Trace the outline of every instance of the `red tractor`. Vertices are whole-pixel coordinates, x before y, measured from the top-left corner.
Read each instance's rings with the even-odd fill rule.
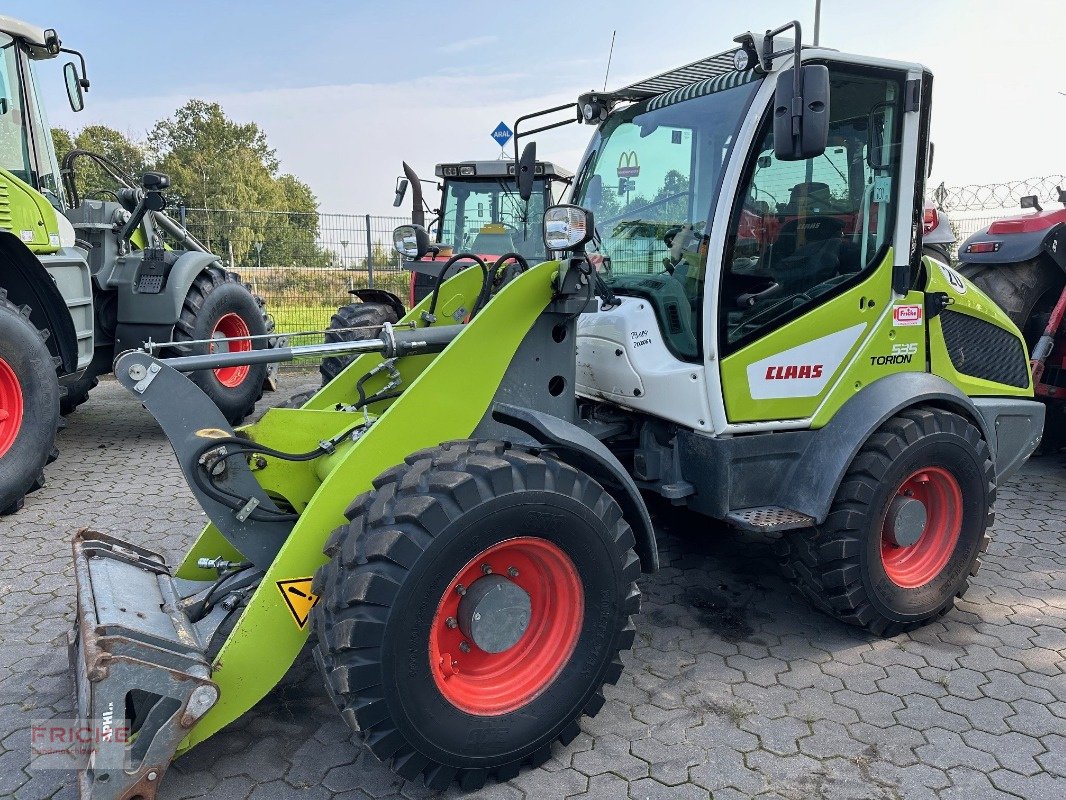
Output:
[[[434,215],[428,227],[437,233],[430,257],[404,263],[404,268],[411,271],[410,291],[407,300],[410,308],[431,294],[443,277],[473,263],[468,258],[458,263],[452,257],[454,253],[475,253],[490,263],[506,253],[517,253],[533,264],[548,259],[539,225],[544,209],[559,201],[572,180],[572,173],[550,162],[535,162],[533,188],[530,200],[523,200],[518,194],[514,161],[488,160],[438,164],[435,170],[441,205],[430,212]],[[406,313],[403,300],[392,293],[378,289],[357,289],[350,292],[359,300],[342,307],[332,316],[326,342],[352,341],[376,336],[383,322],[394,323]],[[412,193],[412,223],[425,226],[427,205],[421,187],[422,181],[408,164],[403,163],[405,177],[397,179],[394,206],[401,206],[409,186]],[[320,369],[324,385],[334,378],[354,359],[354,355],[334,355],[323,359]],[[442,271],[448,268],[449,274],[442,277]]]
[[[1063,327],[1063,318],[1066,313],[1066,191],[1058,188],[1058,200],[1064,208],[1044,210],[1035,195],[1021,198],[1021,208],[1035,210],[1032,214],[998,220],[964,241],[958,251],[958,270],[1004,310],[1023,333],[1029,347],[1035,392],[1048,406],[1043,448],[1056,450],[1066,444],[1066,380],[1066,331]]]

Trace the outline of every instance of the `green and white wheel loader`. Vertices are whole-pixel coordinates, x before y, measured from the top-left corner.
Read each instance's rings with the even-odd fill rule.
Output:
[[[532,265],[516,254],[458,272],[402,318],[365,341],[163,359],[138,351],[120,356],[115,375],[164,427],[192,491],[211,520],[175,568],[148,548],[85,529],[74,538],[78,620],[69,647],[82,717],[101,730],[78,777],[83,798],[152,798],[173,756],[189,751],[252,707],[282,678],[315,630],[314,655],[337,711],[399,775],[435,787],[472,789],[542,763],[604,704],[603,686],[619,679],[640,605],[638,578],[658,567],[657,543],[642,493],[654,493],[737,527],[778,534],[786,570],[813,603],[844,621],[886,636],[937,619],[964,590],[987,540],[997,488],[1037,447],[1043,419],[1019,331],[980,291],[949,268],[920,255],[932,76],[923,66],[800,46],[797,22],[774,31],[737,37],[737,48],[612,92],[591,92],[566,109],[595,127],[569,203],[545,210],[543,233],[554,260]],[[359,356],[301,409],[273,409],[237,434],[185,372],[338,352]],[[412,224],[396,230],[397,249],[411,259],[430,252],[428,232]],[[517,162],[521,191],[530,191],[530,147]]]
[[[37,64],[70,52],[81,63],[68,62],[63,70],[72,110],[80,111],[88,85],[82,55],[63,46],[55,32],[0,15],[0,514],[19,510],[25,494],[43,484],[43,466],[56,457],[55,438],[60,412],[68,413],[85,401],[99,374],[110,372],[115,355],[125,350],[171,344],[170,353],[260,349],[274,342],[273,326],[260,299],[202,245],[163,213],[167,176],[149,172],[138,187],[105,158],[76,150],[58,165],[36,74]],[[262,365],[199,373],[193,378],[235,425],[250,412],[261,395],[268,367]],[[117,181],[112,200],[79,199],[74,188],[74,163],[79,157],[93,158]],[[175,247],[163,243],[165,232]]]

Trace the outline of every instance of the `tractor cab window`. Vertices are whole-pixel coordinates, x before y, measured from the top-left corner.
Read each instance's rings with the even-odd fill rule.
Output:
[[[738,130],[760,82],[754,72],[730,73],[629,106],[611,115],[591,142],[574,195],[575,202],[593,211],[598,235],[588,248],[596,257],[607,283],[616,294],[643,297],[654,307],[664,341],[675,356],[685,360],[698,360],[701,352],[701,316],[709,234],[708,219],[722,182],[722,174]]]
[[[30,173],[30,150],[28,134],[20,87],[18,62],[19,56],[18,46],[12,38],[4,34],[0,34],[0,167],[25,182],[33,185],[33,177]]]
[[[65,198],[59,166],[53,145],[52,136],[44,102],[38,89],[39,85],[35,62],[30,61],[29,66],[30,81],[27,86],[30,109],[29,119],[32,135],[32,140],[37,168],[37,188],[58,211],[62,212],[65,202]]]
[[[513,181],[487,178],[483,180],[461,181],[446,181],[439,225],[439,243],[453,247],[456,253],[463,251],[477,254],[498,256],[511,252],[517,252],[531,262],[544,260],[546,256],[540,221],[543,216],[547,188],[544,179],[535,180],[532,194],[528,202],[522,200]]]
[[[883,261],[891,237],[900,153],[902,88],[897,78],[845,73],[839,66],[831,68],[831,89],[829,143],[825,153],[808,160],[784,161],[775,158],[772,126],[768,118],[760,134],[734,214],[723,267],[721,298],[725,344],[734,349],[829,298]]]

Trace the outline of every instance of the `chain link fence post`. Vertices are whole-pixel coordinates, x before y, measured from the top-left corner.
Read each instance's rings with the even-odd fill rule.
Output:
[[[365,214],[365,221],[366,242],[367,250],[367,259],[366,263],[368,275],[368,288],[374,288],[373,256],[374,257],[371,232],[371,218],[369,214]]]

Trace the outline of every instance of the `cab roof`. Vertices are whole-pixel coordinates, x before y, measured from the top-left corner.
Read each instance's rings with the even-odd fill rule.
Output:
[[[5,33],[13,38],[22,40],[29,46],[31,58],[40,59],[52,58],[58,55],[58,50],[52,52],[47,47],[46,29],[31,24],[5,15],[0,15],[0,32]],[[55,43],[58,45],[58,38]]]

